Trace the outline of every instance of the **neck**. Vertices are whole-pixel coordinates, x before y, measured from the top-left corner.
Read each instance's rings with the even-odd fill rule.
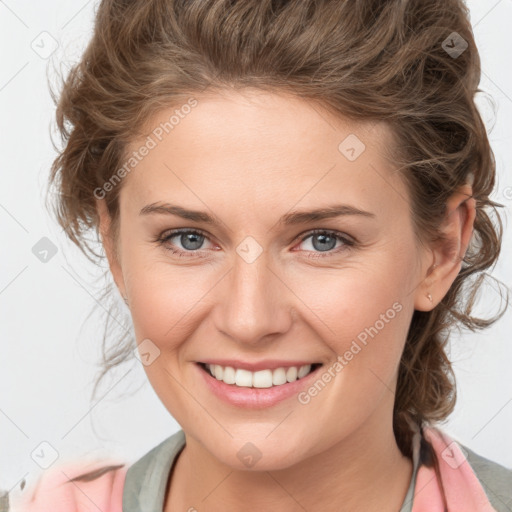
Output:
[[[205,451],[204,447],[186,435],[186,445],[176,461],[169,483],[164,510],[199,510],[206,509],[212,512],[231,510],[271,510],[281,512],[292,512],[310,510],[365,512],[399,511],[406,496],[412,475],[412,461],[401,453],[396,443],[390,418],[383,429],[382,417],[371,418],[349,436],[325,451],[310,457],[288,468],[272,471],[251,471],[235,470],[221,463]]]

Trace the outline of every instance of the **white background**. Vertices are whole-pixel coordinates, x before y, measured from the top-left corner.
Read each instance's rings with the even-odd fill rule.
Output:
[[[9,0],[0,3],[1,67],[0,71],[1,147],[0,225],[1,229],[0,292],[1,335],[0,376],[0,489],[12,490],[25,477],[29,483],[42,471],[30,455],[44,440],[58,450],[60,461],[88,455],[108,456],[133,461],[180,428],[154,393],[140,364],[134,360],[113,372],[96,403],[89,403],[105,316],[104,307],[96,301],[102,286],[102,269],[94,268],[65,237],[44,208],[43,200],[50,166],[55,155],[50,140],[54,111],[47,85],[47,64],[65,66],[77,59],[91,35],[95,1],[79,2],[49,0],[42,2]],[[442,428],[453,437],[480,454],[512,468],[512,345],[511,341],[512,315],[509,306],[505,317],[491,328],[478,334],[463,332],[460,337],[453,337],[451,354],[458,383],[458,403],[455,411]],[[499,178],[494,199],[504,204],[505,235],[501,260],[492,273],[509,286],[511,281],[510,259],[512,231],[507,223],[512,200],[505,192],[512,184],[512,85],[510,29],[512,18],[512,0],[474,0],[469,2],[472,21],[483,64],[481,88],[493,97],[497,105],[497,117],[493,120],[487,102],[478,100],[488,128],[494,125],[490,137],[496,158]],[[50,59],[41,58],[30,45],[37,45],[43,31],[50,33],[60,45]],[[45,264],[35,257],[31,248],[43,237],[48,237],[58,248],[57,254]],[[496,286],[488,286],[479,311],[490,313],[499,304]],[[121,314],[116,320],[129,326],[129,316]]]

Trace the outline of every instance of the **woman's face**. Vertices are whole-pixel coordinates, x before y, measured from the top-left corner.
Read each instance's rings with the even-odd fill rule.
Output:
[[[159,398],[186,433],[215,458],[234,468],[282,469],[345,441],[356,449],[380,432],[390,433],[397,371],[412,313],[422,300],[419,286],[429,262],[415,243],[406,187],[384,155],[392,140],[384,125],[357,124],[337,119],[299,99],[261,92],[198,97],[184,106],[163,111],[151,121],[148,136],[130,145],[138,161],[125,177],[120,196],[119,262],[110,259],[113,276],[128,301],[146,373]],[[323,365],[297,382],[259,388],[226,384],[209,375],[198,363],[216,360],[234,368],[254,363],[261,374],[238,372],[239,384],[252,377],[264,386],[295,373],[285,367],[319,362]],[[298,215],[307,212],[337,210],[337,215]],[[186,211],[202,212],[187,217]]]

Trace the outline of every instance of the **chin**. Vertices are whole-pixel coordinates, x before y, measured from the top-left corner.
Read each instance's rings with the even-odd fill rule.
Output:
[[[268,435],[267,427],[264,434],[260,436],[254,436],[252,442],[248,440],[251,436],[244,436],[244,440],[235,438],[231,440],[223,446],[215,445],[211,453],[214,457],[227,466],[235,470],[258,471],[274,471],[288,468],[302,461],[307,455],[297,449],[296,445],[285,434],[284,438],[288,439],[288,443],[284,439],[277,436],[272,440],[264,438]]]

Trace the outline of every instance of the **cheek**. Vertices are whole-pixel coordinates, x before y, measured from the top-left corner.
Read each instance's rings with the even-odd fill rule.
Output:
[[[126,260],[126,266],[129,270],[130,310],[136,340],[145,350],[140,351],[142,358],[145,352],[149,352],[151,359],[143,368],[151,385],[166,407],[178,421],[186,421],[191,417],[201,418],[201,412],[190,406],[190,390],[186,390],[179,383],[183,378],[182,369],[188,367],[183,364],[187,357],[182,348],[187,346],[185,341],[192,338],[201,320],[198,316],[198,303],[205,300],[208,283],[197,278],[197,274],[192,268],[188,269],[178,268],[162,261],[151,261],[150,265],[141,257],[137,258],[137,252],[132,252],[130,258]],[[186,410],[186,417],[182,416]]]
[[[316,272],[314,280],[310,272],[310,278],[294,276],[294,292],[302,300],[302,315],[333,352],[333,360],[338,355],[343,356],[352,369],[363,367],[377,370],[389,376],[395,370],[399,360],[411,318],[413,297],[410,293],[410,277],[399,269],[410,268],[410,257],[406,256],[402,262],[394,255],[381,253],[380,257],[374,261],[357,264],[340,269]]]
[[[189,317],[194,316],[194,307],[201,301],[208,290],[214,283],[208,284],[206,273],[199,271],[197,267],[189,267],[172,264],[170,257],[164,249],[138,240],[135,233],[126,233],[123,239],[123,272],[125,284],[130,298],[130,311],[137,342],[147,337],[159,345],[165,345],[166,349],[171,347],[173,339],[183,339]]]
[[[394,268],[405,268],[389,264],[372,268],[347,269],[326,280],[318,279],[313,287],[304,282],[300,289],[293,288],[312,312],[308,314],[309,322],[318,337],[332,352],[332,360],[319,377],[322,382],[316,382],[299,397],[309,415],[322,421],[326,435],[338,436],[340,426],[356,428],[382,401],[392,400],[395,380],[413,310],[408,293],[407,276],[400,276]]]
[[[160,344],[165,343],[167,348],[171,348],[173,339],[180,340],[186,335],[188,321],[194,314],[194,306],[200,302],[204,296],[206,283],[197,279],[192,271],[188,272],[167,266],[155,265],[151,268],[142,268],[131,273],[133,293],[130,308],[135,332],[138,340],[142,337],[153,339]]]

